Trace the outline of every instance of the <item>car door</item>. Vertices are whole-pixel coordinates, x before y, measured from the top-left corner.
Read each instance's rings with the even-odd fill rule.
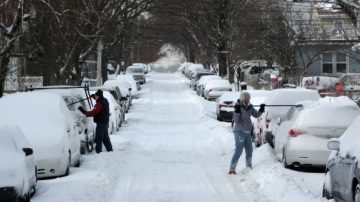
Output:
[[[341,157],[340,162],[340,167],[342,178],[340,179],[339,180],[341,191],[343,193],[351,194],[353,177],[354,175],[355,164],[356,158],[348,153],[345,156]]]

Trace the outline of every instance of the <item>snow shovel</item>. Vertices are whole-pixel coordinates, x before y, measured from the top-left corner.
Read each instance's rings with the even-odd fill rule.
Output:
[[[303,105],[301,104],[295,104],[291,105],[265,105],[265,107],[292,107],[299,108],[303,108]],[[253,107],[260,107],[260,105],[253,105]]]

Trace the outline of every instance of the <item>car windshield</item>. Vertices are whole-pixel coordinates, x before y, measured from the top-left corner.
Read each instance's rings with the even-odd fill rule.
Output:
[[[132,73],[143,73],[143,70],[140,68],[132,68],[130,69]]]
[[[75,108],[75,105],[71,103],[73,103],[79,101],[76,97],[70,96],[62,96],[65,102],[66,103],[69,110],[73,111],[77,110]]]

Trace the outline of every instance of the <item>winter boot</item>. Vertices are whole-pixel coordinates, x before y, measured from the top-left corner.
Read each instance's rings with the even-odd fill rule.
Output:
[[[236,171],[232,170],[230,170],[229,173],[229,175],[236,175],[237,174]]]

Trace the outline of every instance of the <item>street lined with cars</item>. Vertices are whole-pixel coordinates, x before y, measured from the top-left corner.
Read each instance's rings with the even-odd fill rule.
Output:
[[[112,134],[119,130],[122,125],[126,123],[126,115],[129,111],[132,103],[132,99],[139,98],[140,83],[135,81],[135,75],[120,75],[113,80],[108,80],[101,86],[76,86],[62,85],[46,86],[37,88],[27,87],[27,92],[20,92],[4,96],[0,100],[1,121],[0,128],[1,151],[0,160],[7,165],[0,169],[0,201],[30,201],[30,197],[35,193],[37,179],[47,180],[70,175],[72,167],[81,167],[82,159],[81,155],[92,154],[95,147],[95,124],[92,117],[84,116],[79,109],[90,112],[95,105],[93,94],[102,89],[104,97],[109,101],[110,122],[108,130]],[[150,68],[146,67],[147,73]]]
[[[275,157],[285,169],[293,169],[301,174],[302,170],[320,169],[325,173],[323,182],[322,197],[339,201],[360,201],[360,178],[358,166],[358,158],[360,158],[360,149],[358,149],[358,133],[360,109],[357,103],[345,96],[337,97],[328,97],[322,98],[317,90],[313,90],[301,88],[291,88],[287,89],[263,90],[245,90],[251,94],[251,104],[258,106],[263,103],[268,107],[260,118],[252,118],[253,128],[251,132],[252,140],[256,147],[266,144],[270,144]],[[222,78],[215,75],[206,75],[197,77],[197,88],[193,87],[194,79],[190,76],[202,71],[198,69],[191,69],[189,63],[184,63],[179,69],[189,80],[191,88],[199,95],[210,101],[209,90],[217,83],[221,82],[225,83]],[[234,105],[240,97],[240,91],[223,92],[216,100],[216,117],[217,121],[233,122]],[[309,87],[308,83],[302,86]],[[235,89],[232,85],[229,90]],[[322,96],[327,95],[322,92]]]

